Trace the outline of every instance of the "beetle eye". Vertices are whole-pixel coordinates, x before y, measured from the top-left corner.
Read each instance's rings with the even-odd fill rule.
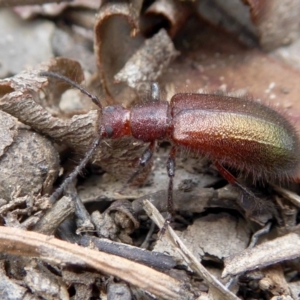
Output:
[[[113,136],[114,132],[113,128],[110,126],[105,126],[105,131],[107,138],[111,138]]]

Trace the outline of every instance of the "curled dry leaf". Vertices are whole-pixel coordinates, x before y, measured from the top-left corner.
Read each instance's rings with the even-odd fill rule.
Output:
[[[175,35],[182,26],[185,23],[192,12],[190,3],[186,1],[163,0],[159,0],[153,2],[150,7],[148,7],[145,13],[145,20],[142,20],[141,27],[149,25],[153,28],[155,23],[162,24],[167,23],[166,27],[168,32],[171,37],[174,37]],[[142,28],[142,32],[148,30]]]
[[[44,103],[45,108],[51,107],[55,108],[58,104],[63,93],[70,88],[69,84],[62,81],[52,81],[48,80],[44,77],[39,76],[39,71],[49,71],[53,72],[58,73],[65,76],[78,83],[80,83],[84,80],[84,76],[83,71],[80,64],[76,61],[60,57],[51,60],[47,63],[42,64],[38,69],[34,71],[35,79],[43,80],[44,83],[43,88],[47,101],[48,102]],[[27,88],[32,89],[33,84]],[[28,75],[30,76],[30,72]],[[20,76],[19,74],[17,78]]]
[[[101,81],[108,97],[126,106],[136,98],[136,91],[139,95],[139,84],[142,82],[151,82],[156,81],[169,64],[178,54],[171,40],[166,31],[162,29],[151,38],[145,39],[140,33],[138,18],[140,13],[140,8],[141,2],[136,1],[131,4],[124,2],[117,4],[113,2],[104,4],[101,8],[96,22],[95,29],[96,39],[95,50],[98,60]],[[186,14],[181,12],[180,17],[186,19]],[[174,14],[174,22],[176,22],[176,18]],[[127,82],[126,86],[123,82]],[[143,16],[140,16],[141,21]],[[129,89],[128,86],[134,89]]]
[[[130,235],[133,231],[139,227],[139,223],[130,211],[129,209],[131,205],[129,201],[123,201],[117,201],[113,202],[111,206],[102,214],[98,211],[94,211],[91,216],[94,224],[96,228],[98,236],[105,238],[109,238],[110,240],[115,241],[122,242],[126,244],[134,244]],[[129,202],[127,203],[124,206],[124,202]]]
[[[19,196],[23,196],[29,194],[48,194],[52,192],[53,184],[58,174],[59,168],[59,160],[57,152],[51,142],[44,137],[34,132],[24,129],[17,128],[17,122],[15,121],[17,135],[10,147],[6,149],[5,154],[1,160],[1,190],[3,198],[10,199],[14,193]],[[0,81],[1,109],[12,115],[25,124],[30,126],[35,130],[45,134],[41,129],[55,123],[56,119],[51,116],[44,108],[35,101],[39,99],[38,94],[47,81],[45,78],[38,76],[38,70],[33,71],[24,72],[14,77]],[[64,66],[64,60],[57,60],[52,65],[53,69]],[[3,145],[8,142],[3,138]],[[63,92],[61,88],[55,92]],[[22,126],[19,122],[18,127]],[[59,124],[63,125],[63,121]],[[66,72],[69,69],[65,68]]]
[[[97,64],[99,68],[100,79],[104,89],[108,97],[109,104],[113,103],[112,99],[116,100],[120,103],[124,103],[124,94],[128,93],[128,90],[124,84],[115,84],[113,79],[115,75],[125,64],[135,51],[142,43],[144,39],[139,33],[139,17],[142,1],[133,1],[132,3],[125,1],[120,2],[116,1],[108,1],[103,3],[99,11],[95,25],[95,52],[97,59]]]
[[[111,206],[106,210],[106,213],[112,214],[114,218],[116,223],[119,227],[125,231],[124,234],[129,234],[133,233],[135,229],[139,228],[139,223],[137,219],[137,215],[136,217],[133,212],[131,202],[125,200],[117,201],[113,202]]]

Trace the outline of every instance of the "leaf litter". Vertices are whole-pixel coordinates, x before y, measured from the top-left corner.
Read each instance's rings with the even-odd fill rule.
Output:
[[[148,199],[164,213],[166,209],[167,178],[165,164],[168,154],[168,145],[162,144],[153,159],[133,183],[122,190],[124,184],[137,167],[139,159],[147,145],[131,138],[101,142],[79,182],[54,204],[49,203],[49,196],[91,146],[97,135],[98,112],[80,92],[67,96],[69,86],[64,83],[38,76],[40,71],[55,71],[83,84],[106,104],[121,104],[127,107],[141,100],[140,82],[159,81],[165,100],[179,92],[212,92],[258,99],[283,113],[298,129],[300,125],[299,80],[299,65],[288,51],[297,45],[298,5],[291,0],[288,6],[281,2],[266,1],[260,6],[254,1],[243,1],[250,5],[250,9],[239,1],[228,1],[228,8],[218,1],[214,1],[214,14],[206,1],[179,3],[175,1],[157,0],[150,6],[139,1],[102,3],[95,21],[95,41],[91,49],[91,26],[83,19],[85,9],[94,10],[83,0],[75,10],[66,3],[63,10],[53,10],[60,20],[72,20],[72,26],[48,19],[51,25],[46,29],[41,26],[40,30],[62,31],[66,44],[52,40],[52,55],[65,55],[49,60],[43,56],[33,62],[20,52],[12,64],[12,56],[0,51],[2,77],[17,75],[0,81],[1,135],[1,225],[0,236],[3,256],[1,272],[4,285],[3,293],[13,290],[19,299],[32,295],[48,299],[68,299],[75,296],[79,299],[112,297],[120,287],[139,299],[150,299],[150,293],[160,299],[270,299],[277,296],[295,300],[300,290],[298,260],[298,216],[297,193],[299,189],[296,183],[278,188],[266,184],[255,188],[257,194],[262,194],[262,202],[249,207],[249,199],[243,199],[235,189],[224,182],[210,163],[191,154],[183,153],[177,158],[175,190],[175,207],[182,215],[172,223],[185,245],[207,269],[195,269],[194,265],[178,256],[178,245],[170,246],[168,234],[159,239],[143,208],[144,199]],[[186,271],[184,276],[172,263],[163,265],[165,269],[156,271],[152,269],[157,251],[165,254],[160,259],[167,262],[171,254],[176,264]],[[30,20],[20,20],[9,28],[3,28],[2,42],[7,32],[20,31],[20,22],[29,25],[35,20],[33,14]],[[129,257],[111,251],[114,244],[124,247],[123,253],[135,253]],[[138,246],[148,245],[143,261],[134,262],[134,254],[138,259],[141,255]],[[255,231],[263,235],[257,234],[257,246],[247,248]],[[82,46],[74,51],[64,51],[68,43]],[[18,47],[33,42],[20,35]],[[221,28],[221,24],[232,24],[234,19],[237,26]],[[19,7],[13,10],[21,16],[25,8]],[[271,232],[260,230],[271,222]],[[127,284],[128,289],[118,284],[118,278]],[[268,53],[260,51],[258,45],[265,49],[275,51]],[[72,106],[73,96],[80,105]],[[83,206],[78,208],[78,197],[82,200]],[[87,218],[91,221],[92,227],[85,225]],[[164,33],[166,43],[162,42],[161,32]],[[240,10],[231,9],[238,3]],[[288,43],[288,48],[277,48]],[[24,58],[29,69],[25,70]],[[14,297],[11,291],[8,300]],[[240,22],[247,18],[247,23]]]

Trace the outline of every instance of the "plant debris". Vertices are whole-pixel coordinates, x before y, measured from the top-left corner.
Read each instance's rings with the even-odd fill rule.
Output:
[[[231,170],[240,184],[250,190],[256,198],[244,194],[221,178],[213,163],[195,153],[178,152],[173,193],[176,213],[168,226],[161,215],[167,212],[168,173],[166,169],[170,148],[169,142],[160,141],[153,146],[154,154],[144,168],[139,168],[140,158],[150,144],[129,137],[98,141],[102,112],[88,97],[60,79],[40,76],[41,72],[54,72],[67,77],[98,97],[103,106],[120,105],[126,108],[150,100],[154,80],[160,88],[162,100],[169,101],[175,93],[210,93],[248,98],[265,103],[281,113],[300,131],[299,17],[300,6],[297,0],[252,1],[244,0],[176,1],[172,0],[140,1],[61,1],[57,4],[31,0],[27,2],[0,0],[0,26],[0,124],[2,129],[0,133],[0,299],[244,299],[298,299],[300,290],[299,251],[299,182],[262,182]],[[93,146],[95,150],[85,168],[74,179],[69,177]],[[59,193],[55,193],[63,182],[69,182]],[[14,6],[25,4],[36,6]],[[157,225],[164,233],[158,232]]]

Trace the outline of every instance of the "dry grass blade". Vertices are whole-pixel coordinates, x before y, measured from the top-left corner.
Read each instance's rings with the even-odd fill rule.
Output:
[[[184,244],[179,238],[178,236],[169,225],[166,232],[166,235],[175,246],[184,259],[191,269],[198,273],[204,280],[208,284],[210,289],[209,292],[213,300],[235,300],[240,299],[231,292],[219,281],[207,271],[195,256],[188,250]],[[157,225],[161,229],[165,223],[164,219],[157,209],[146,199],[144,202],[144,208],[146,212],[149,216]]]

